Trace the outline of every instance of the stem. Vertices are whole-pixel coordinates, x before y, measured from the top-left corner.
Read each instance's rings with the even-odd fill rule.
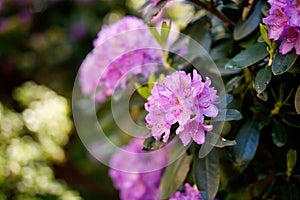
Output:
[[[221,13],[213,6],[213,2],[211,0],[211,4],[209,5],[199,0],[187,0],[189,1],[200,7],[203,7],[201,8],[205,9],[210,12],[221,20],[227,25],[231,27],[234,27],[235,24],[231,20]]]

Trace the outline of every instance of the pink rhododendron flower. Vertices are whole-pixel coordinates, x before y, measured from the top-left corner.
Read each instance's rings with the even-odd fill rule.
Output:
[[[192,79],[190,74],[187,74],[183,71],[178,71],[164,78],[162,84],[155,83],[147,102],[145,105],[145,109],[149,112],[146,117],[146,121],[149,127],[152,131],[152,136],[157,140],[163,137],[163,141],[166,143],[170,135],[170,129],[173,124],[178,123],[179,125],[176,131],[185,147],[192,139],[198,144],[203,144],[205,140],[205,131],[209,131],[213,129],[213,125],[208,125],[204,123],[204,117],[216,117],[218,113],[218,109],[215,105],[217,97],[217,91],[212,87],[210,87],[211,82],[209,78],[207,77],[205,82],[202,81],[202,77],[194,70]]]
[[[300,36],[299,34],[300,22],[300,5],[299,1],[295,0],[270,0],[268,1],[271,6],[268,12],[269,16],[267,18],[263,18],[264,23],[270,26],[270,29],[268,35],[270,39],[278,40],[282,41],[279,50],[281,54],[286,54],[294,48],[295,48],[297,54],[300,55],[300,44],[299,40]]]
[[[164,169],[161,169],[145,173],[141,173],[138,171],[144,171],[145,169],[149,169],[158,163],[166,165],[168,160],[167,156],[167,152],[163,150],[159,150],[160,152],[159,154],[155,154],[155,156],[149,156],[149,152],[146,153],[142,151],[143,141],[142,139],[133,139],[127,146],[123,147],[123,151],[117,151],[112,158],[110,162],[111,169],[109,170],[109,174],[113,181],[114,185],[120,192],[120,198],[123,200],[159,200],[159,193],[158,191],[159,185]],[[133,154],[137,154],[140,156],[128,156],[124,151],[129,152]],[[115,166],[122,167],[124,171],[115,170],[113,167]],[[132,169],[136,169],[137,173],[130,173],[125,171],[132,171]]]
[[[146,77],[151,73],[156,71],[160,63],[163,63],[163,54],[160,46],[152,36],[147,27],[142,20],[135,17],[127,16],[116,23],[108,26],[103,26],[94,42],[94,49],[85,59],[81,66],[79,79],[81,88],[84,94],[89,95],[95,94],[95,100],[101,102],[105,101],[107,96],[111,96],[113,93],[116,87],[126,88],[128,80],[134,76],[139,75]]]
[[[201,200],[200,193],[198,190],[190,186],[190,184],[186,183],[185,182],[184,188],[184,192],[182,193],[178,191],[177,191],[168,199],[171,200]]]

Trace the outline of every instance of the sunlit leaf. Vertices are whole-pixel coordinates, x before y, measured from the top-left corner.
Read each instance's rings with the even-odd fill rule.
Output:
[[[300,114],[300,85],[299,85],[296,92],[295,96],[295,100],[294,101],[295,107],[297,114]]]
[[[287,154],[286,157],[286,161],[287,169],[286,173],[288,177],[291,176],[292,171],[295,165],[296,165],[297,159],[297,154],[296,150],[294,150],[290,149]]]
[[[238,120],[242,119],[242,115],[241,114],[238,110],[234,109],[222,109],[224,110],[219,110],[219,113],[217,117],[213,118],[214,121],[227,121]]]
[[[255,89],[258,93],[262,93],[266,88],[270,81],[272,77],[272,73],[270,67],[264,67],[264,68],[259,70],[255,78],[254,87]]]
[[[286,130],[283,125],[279,122],[275,120],[273,120],[273,123],[271,133],[273,141],[276,146],[281,147],[285,145],[287,140],[287,135]]]
[[[135,86],[137,91],[143,98],[147,99],[151,94],[151,93],[148,87],[144,86],[139,85],[141,84],[135,83]]]
[[[254,64],[258,62],[270,54],[268,52],[266,49],[267,46],[266,43],[256,43],[238,54],[228,62],[224,67],[228,69],[245,68]]]
[[[259,0],[254,7],[254,8],[251,14],[247,19],[246,21],[240,21],[240,22],[236,24],[233,35],[235,40],[239,40],[247,36],[255,30],[259,24],[261,20],[261,12],[260,8],[261,4]]]
[[[232,149],[233,154],[237,165],[242,171],[246,168],[253,158],[257,149],[260,135],[257,129],[257,122],[251,119],[248,119],[243,125],[240,129],[237,135],[236,139],[237,145],[233,146]]]
[[[194,175],[195,181],[199,190],[202,190],[201,195],[204,200],[209,200],[214,199],[215,196],[218,190],[220,179],[219,160],[217,152],[215,148],[213,148],[211,152],[205,157],[200,159],[198,156],[195,156],[194,161]]]
[[[183,154],[180,158],[166,168],[164,173],[160,182],[159,191],[160,199],[167,199],[170,195],[174,193],[179,186],[183,183],[190,169],[190,165],[193,156],[188,156],[187,154]]]
[[[285,55],[280,54],[282,53],[277,52],[275,55],[274,59],[272,63],[272,71],[274,75],[279,75],[284,73],[290,69],[293,65],[295,62],[297,58],[297,53],[296,55],[295,51],[292,51]]]
[[[270,39],[268,37],[268,32],[269,28],[268,26],[261,23],[259,24],[260,28],[261,35],[264,40],[269,46],[270,48],[272,45]]]

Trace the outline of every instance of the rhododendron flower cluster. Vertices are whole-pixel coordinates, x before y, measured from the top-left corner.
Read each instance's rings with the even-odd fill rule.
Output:
[[[118,151],[114,154],[110,162],[111,170],[110,168],[109,174],[113,181],[114,185],[120,192],[120,198],[123,200],[159,200],[159,190],[158,192],[159,185],[164,169],[152,170],[157,164],[166,166],[168,161],[167,151],[162,150],[157,154],[151,156],[151,153],[142,151],[143,140],[139,139],[133,139],[129,144]],[[125,153],[129,152],[137,155],[133,156],[129,156]],[[122,171],[114,169],[114,167],[122,168]],[[134,170],[136,173],[129,173]],[[146,170],[150,172],[142,172]]]
[[[282,54],[286,54],[294,48],[295,48],[297,54],[300,55],[300,2],[297,0],[270,0],[268,1],[271,6],[268,12],[269,16],[267,18],[263,18],[264,23],[270,26],[268,37],[275,40],[282,40],[279,50]]]
[[[177,191],[168,199],[171,200],[201,200],[200,193],[198,190],[190,186],[190,184],[186,183],[184,185],[184,192],[182,193],[178,191]]]
[[[211,118],[216,117],[218,113],[218,109],[215,105],[217,97],[217,91],[212,87],[210,87],[211,81],[207,76],[205,83],[195,69],[194,71],[193,70],[193,79],[190,74],[187,74],[183,71],[178,71],[164,78],[161,84],[155,83],[147,102],[145,105],[145,109],[149,112],[146,117],[146,121],[149,127],[152,131],[152,136],[157,140],[163,137],[163,141],[166,143],[170,135],[170,129],[173,124],[178,123],[179,126],[176,131],[185,147],[193,139],[198,144],[204,143],[205,139],[205,131],[210,131],[213,129],[213,125],[209,125],[204,123],[205,116]]]
[[[102,27],[102,30],[98,33],[98,37],[94,42],[94,49],[86,58],[82,64],[80,71],[80,84],[83,92],[87,95],[95,94],[95,100],[101,102],[105,101],[107,96],[111,96],[113,93],[116,87],[126,88],[128,80],[134,75],[138,75],[139,74],[146,77],[151,73],[156,71],[159,64],[163,62],[163,54],[159,45],[153,37],[147,27],[142,20],[131,16],[127,16],[114,24]]]

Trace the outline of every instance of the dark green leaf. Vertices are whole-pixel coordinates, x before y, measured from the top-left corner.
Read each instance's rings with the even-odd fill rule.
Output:
[[[187,154],[183,154],[180,158],[166,168],[160,182],[159,191],[160,199],[166,199],[175,192],[178,187],[184,182],[188,173],[190,169],[190,164],[192,160],[192,156],[188,156]]]
[[[288,125],[292,127],[299,128],[300,128],[300,115],[297,114],[293,112],[283,112],[285,113],[280,113],[280,116],[283,121],[284,122]]]
[[[287,71],[292,67],[295,62],[297,58],[297,53],[296,55],[295,51],[292,51],[285,55],[280,54],[282,53],[277,52],[275,55],[274,59],[272,63],[272,71],[274,75],[278,75],[282,74]]]
[[[287,135],[286,130],[281,123],[275,120],[273,120],[273,124],[271,133],[273,141],[276,146],[281,147],[285,145],[287,140]]]
[[[256,43],[238,54],[228,62],[225,66],[225,68],[229,69],[233,69],[240,68],[240,69],[245,68],[252,65],[256,63],[264,58],[269,55],[268,51],[266,49],[267,46],[266,43]]]
[[[296,185],[292,182],[286,182],[280,186],[280,195],[279,199],[290,200],[299,200],[299,192],[298,185]]]
[[[204,191],[200,193],[202,194],[201,195],[204,200],[209,200],[214,199],[215,196],[218,190],[220,179],[219,160],[217,152],[215,148],[213,148],[211,152],[205,157],[201,159],[198,158],[198,156],[195,156],[194,163],[193,168],[194,166],[194,175],[195,181],[199,190]]]
[[[255,30],[259,24],[261,20],[261,12],[260,8],[261,4],[259,0],[254,7],[254,8],[251,14],[247,19],[246,21],[241,21],[238,23],[236,25],[234,29],[234,34],[233,32],[234,38],[235,40],[239,40],[247,36]]]
[[[214,120],[212,121],[225,121],[238,120],[242,119],[242,115],[241,114],[238,110],[234,109],[226,109],[222,110],[219,110],[219,113],[217,117],[212,119]]]
[[[258,128],[260,132],[262,128],[270,124],[272,119],[270,116],[268,116],[266,117],[261,120],[259,120],[258,124]]]
[[[236,145],[236,141],[234,139],[233,141],[225,139],[217,134],[216,134],[212,132],[207,132],[205,140],[205,142],[211,145],[219,148],[223,148],[223,147]]]
[[[225,86],[225,90],[227,93],[232,91],[243,83],[244,77],[245,76],[235,76],[235,77],[231,79],[231,80],[227,82]]]
[[[188,35],[202,45],[202,46],[205,50],[209,51],[211,46],[212,41],[209,28],[209,22],[207,17],[202,17],[191,25],[192,26],[188,27]],[[193,45],[189,45],[189,50],[192,51],[193,51]],[[198,51],[198,48],[197,49]]]
[[[257,122],[251,119],[249,119],[249,120],[245,122],[239,131],[236,138],[237,143],[238,144],[232,147],[232,148],[235,161],[238,167],[242,170],[244,170],[248,165],[253,158],[257,149],[259,141],[259,137],[260,137],[259,133],[257,129]]]
[[[266,88],[270,81],[272,77],[272,73],[270,67],[264,67],[264,68],[259,70],[255,78],[254,86],[255,90],[259,93],[262,93]]]
[[[297,114],[300,114],[300,85],[299,85],[296,92],[295,96],[295,100],[294,101],[295,107]]]

